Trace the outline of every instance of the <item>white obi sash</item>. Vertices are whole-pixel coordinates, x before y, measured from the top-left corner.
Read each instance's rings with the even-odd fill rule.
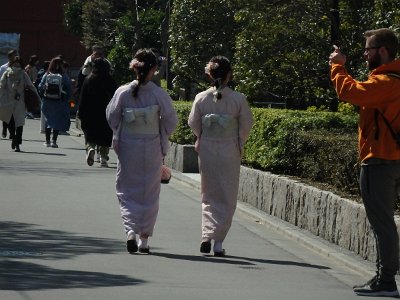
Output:
[[[223,114],[207,114],[202,117],[202,137],[219,138],[232,138],[238,136],[238,120],[231,115]]]
[[[123,113],[122,132],[130,134],[159,134],[159,124],[160,118],[158,105],[152,105],[147,107],[141,108],[124,108]]]

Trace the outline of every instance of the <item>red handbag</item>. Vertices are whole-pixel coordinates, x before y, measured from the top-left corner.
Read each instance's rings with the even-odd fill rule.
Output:
[[[164,165],[162,165],[161,172],[161,183],[164,184],[168,184],[170,180],[172,175],[171,174],[171,169]]]

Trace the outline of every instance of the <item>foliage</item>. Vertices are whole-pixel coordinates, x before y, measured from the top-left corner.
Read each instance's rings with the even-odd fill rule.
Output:
[[[293,144],[296,146],[296,153],[298,154],[293,157],[294,165],[297,165],[297,171],[294,176],[308,179],[335,187],[343,193],[351,195],[359,195],[359,179],[360,166],[358,162],[357,136],[354,132],[350,133],[338,133],[325,130],[313,130],[298,133],[294,138]]]
[[[100,0],[92,0],[84,3],[82,9],[82,15],[83,39],[85,47],[89,48],[95,44],[104,45],[107,49],[109,46],[112,42],[112,30],[109,25],[113,18],[111,11],[112,11],[112,7],[108,1]]]
[[[236,39],[235,73],[238,82],[237,89],[246,94],[250,101],[257,100],[266,91],[285,97],[289,108],[304,108],[310,105],[318,106],[333,98],[333,93],[329,83],[327,59],[331,50],[329,46],[330,32],[330,22],[326,12],[325,1],[313,4],[308,1],[293,1],[273,6],[270,2],[261,2],[256,0],[246,1],[246,6],[236,13],[236,20],[240,25],[241,30]]]
[[[132,73],[128,68],[129,63],[132,58],[132,55],[134,51],[133,46],[138,44],[136,42],[137,36],[134,27],[131,27],[132,19],[136,18],[135,13],[131,11],[127,11],[125,14],[116,20],[114,30],[114,38],[116,42],[109,54],[108,57],[115,67],[114,68],[114,77],[119,83],[123,83],[133,80]],[[141,43],[143,47],[154,48],[161,49],[160,32],[160,28],[159,24],[162,22],[163,14],[158,10],[150,8],[144,12],[140,13],[141,27],[142,34],[141,37],[143,39]]]
[[[170,140],[173,142],[184,145],[186,144],[193,145],[196,139],[189,126],[188,125],[188,119],[190,112],[192,104],[191,102],[174,101],[174,107],[177,113],[178,117],[178,124],[173,134],[171,135]]]
[[[64,26],[68,32],[80,38],[82,38],[83,34],[82,21],[82,1],[80,0],[71,0],[64,3],[63,2],[64,16]]]
[[[120,83],[126,82],[132,80],[132,75],[127,68],[135,48],[140,47],[145,47],[162,49],[161,34],[161,25],[165,16],[165,10],[166,0],[144,1],[136,2],[128,0],[114,0],[110,1],[102,0],[69,0],[64,3],[64,23],[67,30],[82,39],[84,45],[88,49],[95,44],[100,44],[110,53],[108,57],[114,66],[116,80]]]
[[[230,1],[225,1],[211,0],[207,1],[199,0],[174,0],[170,31],[171,57],[173,64],[172,70],[176,76],[174,83],[174,90],[176,94],[179,88],[185,88],[187,92],[191,90],[191,83],[194,82],[202,89],[207,84],[207,80],[204,74],[204,67],[211,57],[217,55],[223,55],[231,59],[233,58],[235,34],[236,28],[234,20],[234,8]],[[185,99],[192,98],[189,93]]]

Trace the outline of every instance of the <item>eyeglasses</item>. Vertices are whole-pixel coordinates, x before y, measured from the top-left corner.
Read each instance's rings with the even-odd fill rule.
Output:
[[[383,46],[377,46],[373,47],[367,47],[363,49],[366,51],[363,51],[368,53],[370,50],[374,49],[378,49],[382,47]]]

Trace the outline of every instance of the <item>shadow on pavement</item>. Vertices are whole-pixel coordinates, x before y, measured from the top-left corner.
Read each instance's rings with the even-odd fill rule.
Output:
[[[21,261],[10,260],[0,261],[0,290],[26,291],[31,290],[56,289],[89,288],[116,286],[124,286],[142,284],[146,281],[122,275],[110,274],[98,272],[93,272],[73,270],[65,270],[50,268],[42,265]]]
[[[14,257],[24,258],[24,256],[34,257],[44,260],[69,259],[79,255],[92,254],[96,253],[103,254],[109,254],[121,252],[123,248],[119,240],[99,238],[74,234],[62,231],[54,230],[42,229],[33,224],[29,224],[3,221],[0,224],[0,257],[16,258]]]
[[[109,169],[112,170],[117,168],[110,165],[108,168],[101,168],[95,166],[91,168],[86,168],[85,162],[82,162],[82,164],[85,168],[80,169],[72,168],[70,164],[66,163],[59,163],[57,167],[42,167],[42,163],[37,163],[27,162],[25,166],[15,165],[1,165],[0,170],[5,172],[9,175],[21,175],[26,174],[33,175],[31,174],[46,176],[76,176],[77,173],[81,177],[86,175],[90,176],[99,172],[99,169],[106,171]]]
[[[24,151],[22,148],[20,153],[33,154],[45,155],[52,156],[67,156],[66,154],[60,153],[50,153],[40,152],[28,151]]]
[[[311,264],[293,261],[289,261],[273,260],[252,258],[226,255],[224,258],[218,258],[211,255],[198,256],[194,255],[185,255],[166,253],[160,253],[152,252],[152,255],[163,257],[171,259],[183,260],[203,262],[220,263],[231,264],[235,265],[248,266],[255,266],[261,264],[270,264],[291,266],[295,266],[309,268],[323,269],[326,270],[331,268],[324,266]]]
[[[75,270],[68,270],[56,269],[39,264],[26,261],[23,259],[38,260],[52,260],[71,259],[77,256],[88,254],[109,254],[121,252],[123,248],[117,240],[78,235],[62,231],[42,229],[36,225],[23,223],[2,221],[0,225],[0,290],[31,290],[77,288],[89,288],[109,286],[121,286],[141,284],[145,281],[123,275]]]

